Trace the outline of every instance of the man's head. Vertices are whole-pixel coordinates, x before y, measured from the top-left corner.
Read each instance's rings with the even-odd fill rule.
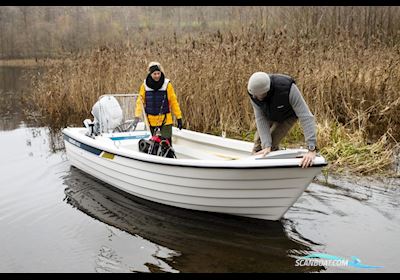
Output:
[[[153,80],[158,81],[161,77],[161,72],[163,72],[163,69],[160,63],[158,62],[150,62],[148,66],[148,69],[149,73],[153,79]]]
[[[259,100],[263,100],[267,95],[267,93],[270,89],[270,78],[267,73],[263,72],[254,72],[249,79],[247,88],[249,93],[255,98]]]

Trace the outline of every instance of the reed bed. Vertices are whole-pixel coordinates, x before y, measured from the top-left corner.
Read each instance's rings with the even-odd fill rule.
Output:
[[[250,25],[234,31],[218,31],[183,37],[165,36],[155,40],[145,39],[134,44],[110,45],[75,54],[70,57],[50,63],[46,72],[39,76],[32,77],[32,94],[26,97],[25,104],[31,104],[29,112],[38,112],[44,124],[57,130],[68,125],[81,125],[84,118],[92,118],[90,111],[98,96],[105,93],[137,92],[146,75],[147,64],[151,61],[160,61],[175,89],[183,113],[184,127],[197,131],[216,134],[225,133],[230,137],[252,141],[256,125],[246,88],[248,79],[253,72],[285,73],[294,77],[318,123],[318,146],[331,163],[330,168],[339,172],[349,166],[355,173],[370,174],[382,172],[394,164],[394,154],[400,138],[400,66],[400,47],[371,42],[366,46],[364,41],[344,34],[334,41],[322,38],[314,39],[304,36],[288,36],[286,29],[280,29],[268,34],[260,27]],[[304,144],[299,126],[290,133],[286,143]]]
[[[17,67],[37,67],[44,66],[47,64],[48,60],[46,59],[1,59],[0,62],[0,67],[8,66]]]

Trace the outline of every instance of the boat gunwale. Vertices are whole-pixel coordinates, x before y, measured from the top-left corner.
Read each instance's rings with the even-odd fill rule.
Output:
[[[74,137],[69,134],[67,129],[72,129],[69,127],[62,130],[63,137],[64,141],[76,146],[88,152],[94,153],[89,149],[94,149],[99,151],[104,152],[115,155],[119,157],[126,158],[132,160],[154,164],[159,165],[163,165],[175,167],[201,168],[208,169],[262,169],[297,168],[301,168],[298,164],[284,165],[227,165],[228,162],[232,163],[238,161],[213,161],[203,160],[203,162],[215,165],[202,165],[194,164],[194,162],[199,160],[194,160],[193,164],[190,162],[185,164],[177,162],[172,162],[176,159],[172,159],[161,157],[156,157],[163,159],[164,162],[149,159],[149,160],[139,158],[118,153],[109,150],[99,145],[93,145],[78,139]],[[326,161],[322,163],[317,163],[307,168],[320,168],[329,164]],[[67,140],[70,138],[74,141],[78,142],[80,145],[76,145]],[[71,128],[74,129],[82,129],[81,127]],[[89,147],[87,149],[83,148],[82,145]],[[268,159],[271,160],[278,160],[276,159]],[[218,163],[222,165],[214,164]],[[184,160],[191,161],[186,159]],[[265,161],[263,160],[258,162]]]

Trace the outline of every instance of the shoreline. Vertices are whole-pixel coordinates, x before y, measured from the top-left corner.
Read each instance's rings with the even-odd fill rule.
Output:
[[[351,173],[351,171],[344,173],[337,173],[333,172],[329,173],[326,178],[322,173],[316,176],[313,181],[315,183],[326,186],[335,188],[338,187],[350,191],[355,189],[353,188],[368,189],[378,189],[383,190],[396,189],[400,187],[400,176],[390,176],[368,175],[364,175],[364,176]]]

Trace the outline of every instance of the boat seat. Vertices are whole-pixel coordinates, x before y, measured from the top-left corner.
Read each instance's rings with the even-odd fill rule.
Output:
[[[209,153],[205,152],[207,151],[194,149],[186,146],[175,144],[173,144],[173,147],[178,158],[181,155],[185,157],[192,158],[192,159],[213,160],[230,160],[235,159],[228,156],[229,155],[223,156],[221,156],[217,154],[211,153]]]

